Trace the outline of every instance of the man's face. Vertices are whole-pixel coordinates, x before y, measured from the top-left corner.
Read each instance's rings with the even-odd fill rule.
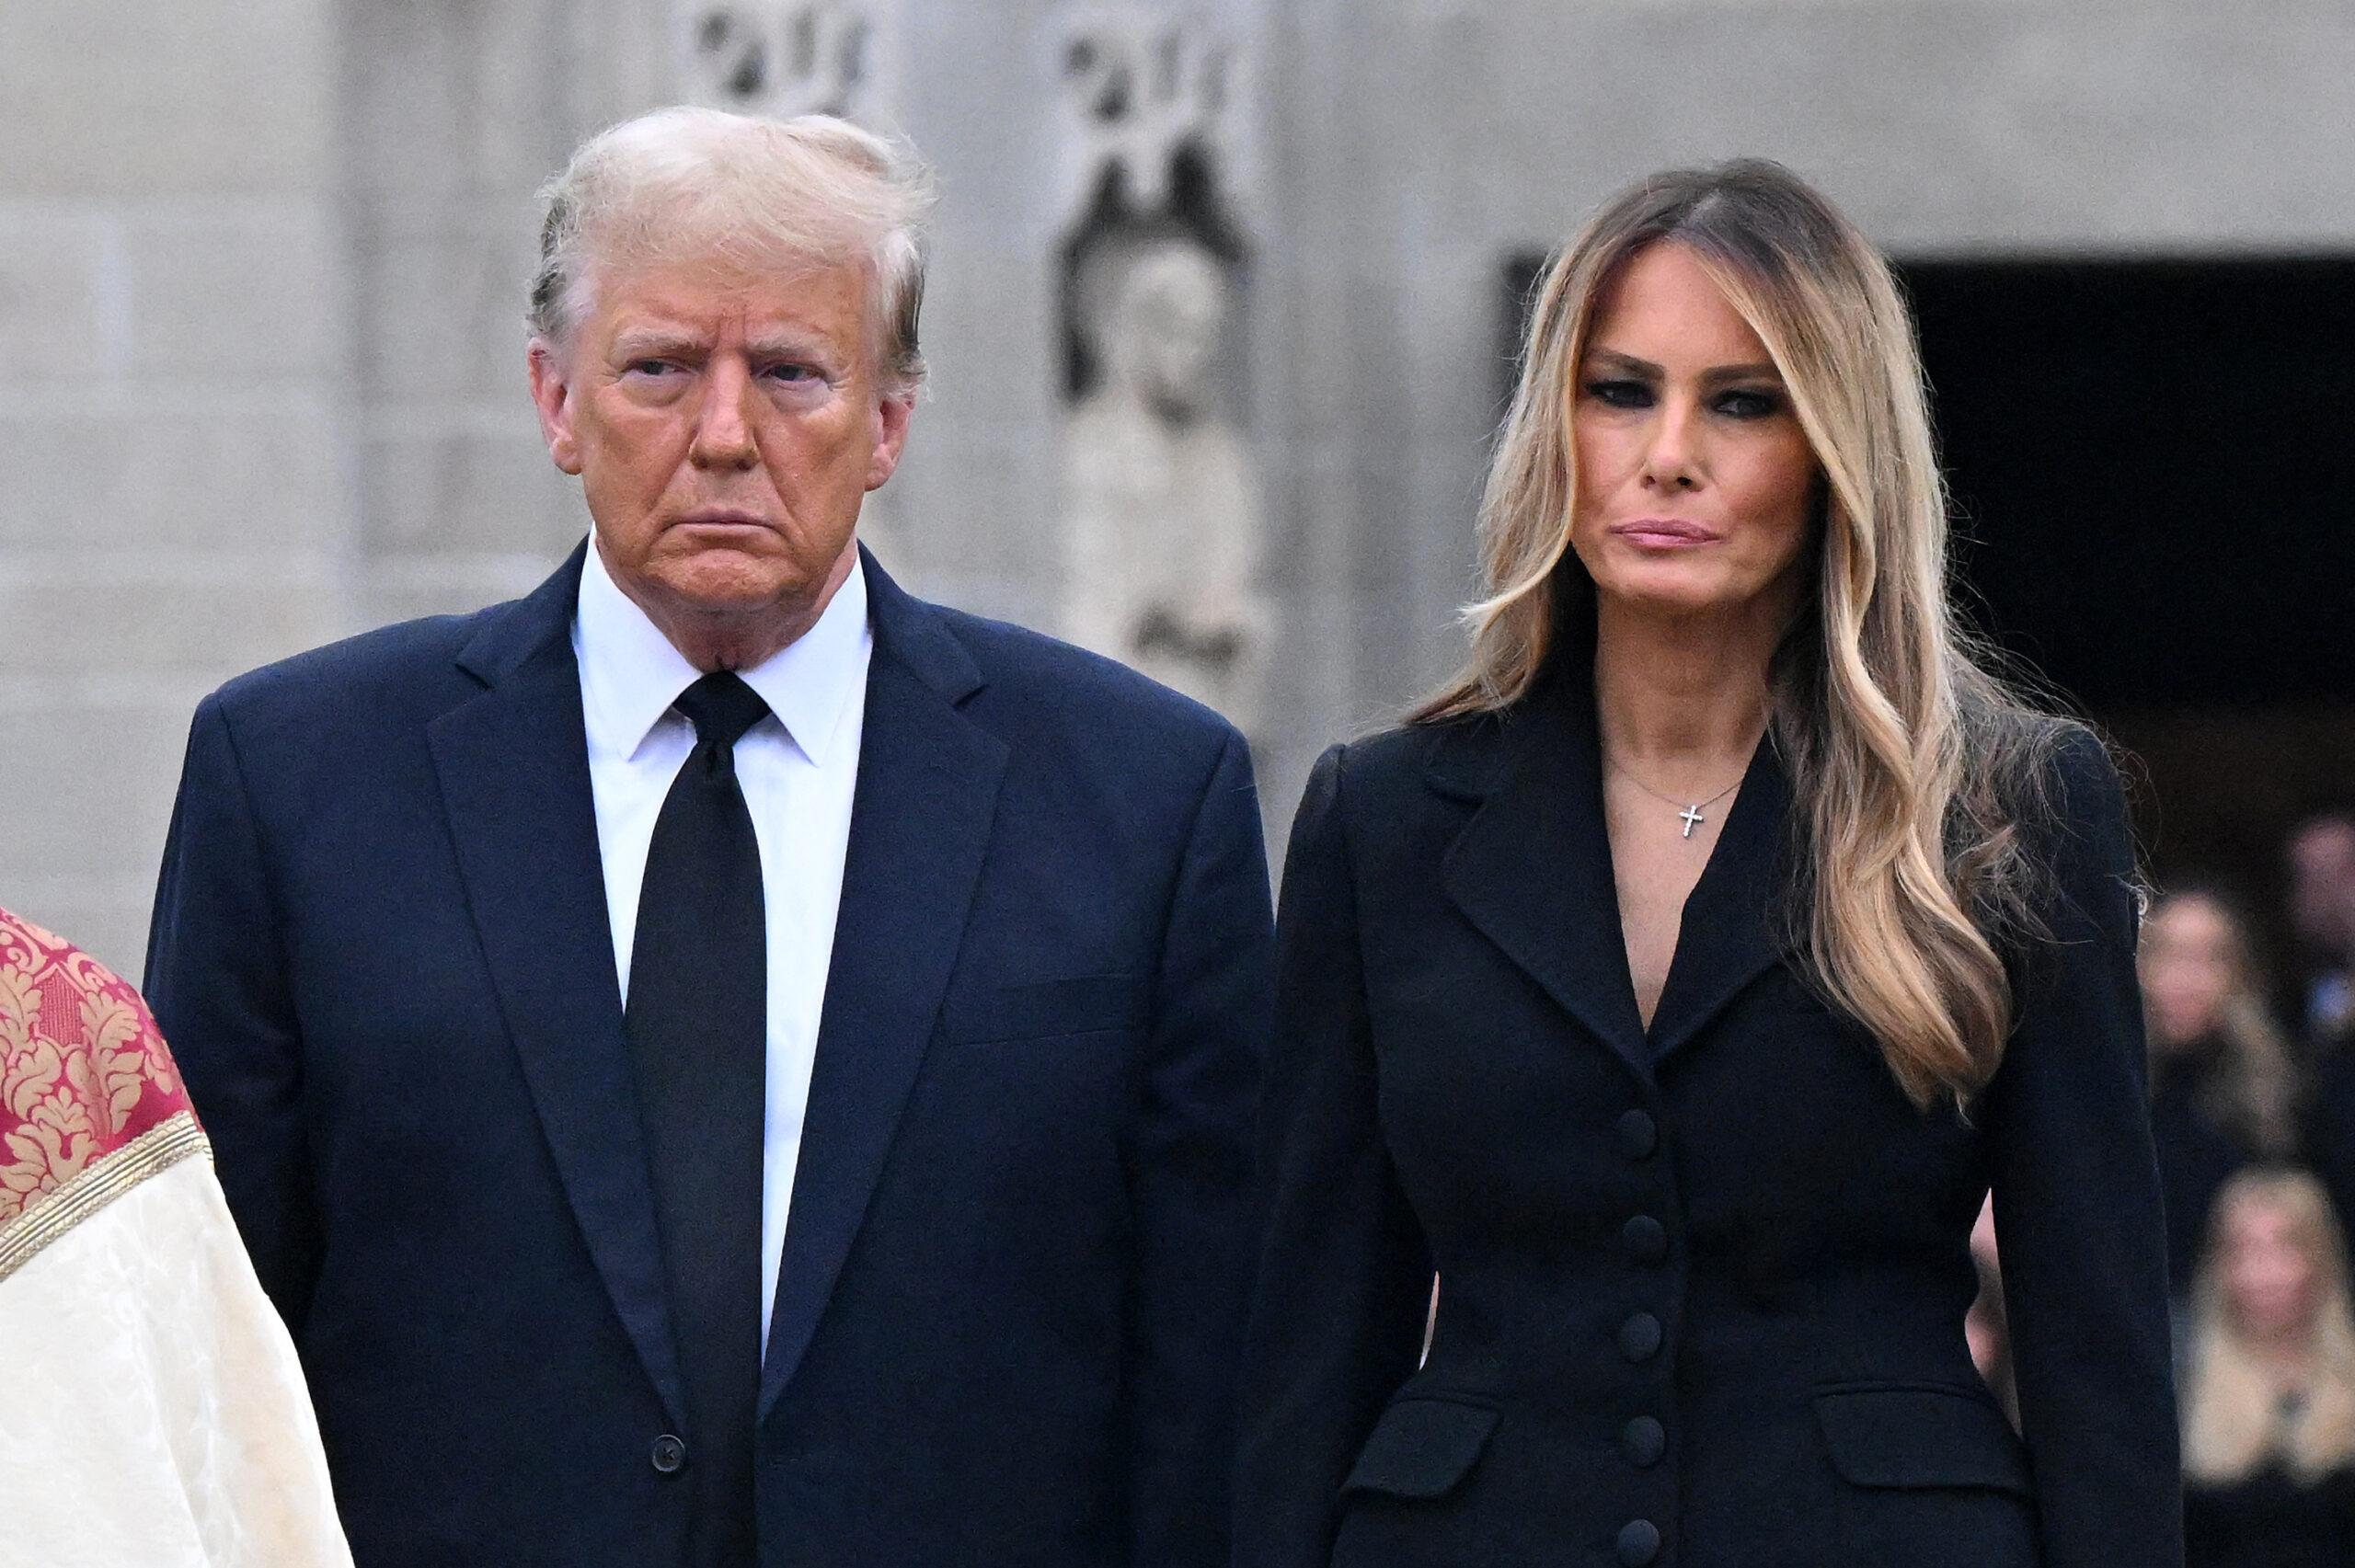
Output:
[[[862,498],[891,476],[905,440],[913,398],[879,384],[865,269],[848,264],[792,274],[750,274],[672,262],[598,274],[592,312],[562,348],[534,347],[533,388],[553,461],[580,477],[603,559],[618,584],[657,617],[812,612],[846,571]]]

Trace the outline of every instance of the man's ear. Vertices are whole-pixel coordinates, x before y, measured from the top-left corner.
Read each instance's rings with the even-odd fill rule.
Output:
[[[866,480],[866,489],[872,491],[881,487],[893,475],[903,452],[915,401],[914,391],[881,395],[878,403],[878,438]]]
[[[573,410],[569,384],[554,347],[542,338],[534,338],[528,349],[528,368],[532,393],[551,459],[561,471],[577,476],[582,470],[573,423]]]

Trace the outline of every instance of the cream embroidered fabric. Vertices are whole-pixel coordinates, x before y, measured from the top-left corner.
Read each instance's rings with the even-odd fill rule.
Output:
[[[208,1159],[197,1154],[154,1172],[49,1239],[0,1282],[0,1568],[350,1568],[303,1377],[290,1337],[253,1275]]]

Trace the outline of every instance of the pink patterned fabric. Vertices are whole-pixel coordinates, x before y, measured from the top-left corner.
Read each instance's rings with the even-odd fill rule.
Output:
[[[175,1116],[192,1112],[186,1091],[147,1007],[133,988],[86,954],[35,925],[0,909],[0,1230],[34,1211],[53,1194]]]

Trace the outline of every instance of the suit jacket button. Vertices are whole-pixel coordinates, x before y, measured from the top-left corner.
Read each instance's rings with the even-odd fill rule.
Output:
[[[1669,1239],[1661,1222],[1649,1215],[1637,1215],[1628,1220],[1623,1230],[1623,1242],[1631,1258],[1641,1265],[1655,1265],[1664,1262],[1669,1253]]]
[[[1662,1325],[1658,1318],[1648,1312],[1637,1312],[1627,1319],[1620,1328],[1617,1337],[1618,1347],[1628,1361],[1640,1363],[1649,1359],[1660,1350],[1663,1338]]]
[[[1622,1431],[1620,1446],[1623,1456],[1629,1463],[1638,1468],[1649,1469],[1664,1457],[1666,1444],[1664,1428],[1660,1421],[1648,1416],[1639,1416],[1630,1421]]]
[[[1641,1161],[1649,1157],[1658,1146],[1658,1128],[1655,1119],[1643,1109],[1631,1109],[1622,1116],[1618,1123],[1618,1132],[1623,1150],[1630,1160]]]
[[[1619,1533],[1617,1539],[1617,1560],[1625,1568],[1644,1568],[1657,1558],[1661,1543],[1660,1532],[1651,1521],[1638,1519],[1626,1524]]]
[[[666,1433],[657,1437],[651,1447],[650,1462],[657,1471],[667,1475],[677,1472],[684,1466],[686,1459],[686,1446],[679,1436]]]

